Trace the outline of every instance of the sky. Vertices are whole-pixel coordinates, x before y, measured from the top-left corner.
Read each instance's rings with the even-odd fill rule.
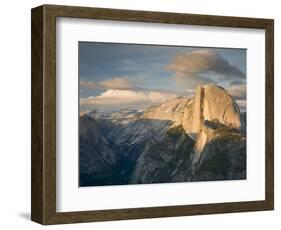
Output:
[[[213,48],[203,47],[169,46],[111,43],[89,42],[79,42],[79,87],[80,111],[92,110],[94,109],[110,111],[129,108],[140,109],[167,101],[179,96],[192,97],[194,94],[197,85],[215,84],[219,85],[226,89],[234,98],[242,111],[246,110],[246,49],[240,49]]]

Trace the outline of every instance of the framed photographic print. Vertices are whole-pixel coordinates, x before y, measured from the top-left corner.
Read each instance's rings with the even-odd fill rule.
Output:
[[[32,211],[31,219],[42,224],[54,224],[207,214],[267,210],[274,210],[274,91],[273,62],[274,64],[273,19],[263,19],[183,14],[50,5],[43,5],[32,10]]]

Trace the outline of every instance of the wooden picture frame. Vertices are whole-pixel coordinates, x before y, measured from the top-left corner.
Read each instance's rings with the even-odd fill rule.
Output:
[[[32,9],[32,123],[32,190],[31,220],[43,224],[58,224],[84,222],[117,220],[179,216],[238,212],[268,210],[274,210],[274,76],[273,72],[274,66],[274,20],[266,19],[231,17],[187,14],[123,10],[96,8],[50,5],[45,5]],[[266,43],[265,59],[266,73],[266,130],[265,175],[266,179],[265,186],[265,201],[257,201],[207,204],[173,206],[138,208],[91,211],[65,212],[56,212],[56,21],[56,17],[65,17],[91,19],[116,20],[136,22],[162,23],[196,25],[226,27],[265,29]]]

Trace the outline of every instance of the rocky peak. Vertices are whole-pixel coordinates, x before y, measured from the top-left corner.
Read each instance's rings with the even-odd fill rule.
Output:
[[[213,85],[208,85],[204,86],[197,86],[196,92],[193,113],[194,113],[193,120],[192,132],[199,133],[202,128],[202,123],[203,125],[204,120],[210,120],[208,121],[217,120],[223,124],[237,128],[241,128],[240,115],[240,111],[238,106],[232,98],[227,92],[226,90],[219,86]]]
[[[185,109],[189,106],[191,99],[189,98],[180,97],[173,99],[160,105],[150,107],[149,109],[144,112],[143,117],[147,119],[162,120],[172,121],[176,123],[176,125],[181,125],[182,122]]]
[[[202,128],[203,122],[206,120],[212,121],[213,120],[218,120],[220,123],[237,128],[241,127],[239,107],[229,94],[222,87],[214,85],[207,85],[205,86],[198,86],[196,90],[195,96],[191,98],[180,97],[164,103],[160,105],[151,107],[143,113],[143,118],[159,120],[166,120],[173,121],[177,125],[181,125],[187,134],[199,134]]]

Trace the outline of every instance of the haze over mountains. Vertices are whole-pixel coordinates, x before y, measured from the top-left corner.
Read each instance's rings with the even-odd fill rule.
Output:
[[[150,107],[142,111],[134,110],[121,110],[117,112],[109,112],[93,111],[81,114],[79,123],[80,127],[80,186],[131,184],[178,182],[201,181],[246,179],[246,113],[241,114],[238,106],[229,93],[220,86],[213,85],[197,86],[195,96],[191,98],[183,97],[178,97],[160,104]]]

